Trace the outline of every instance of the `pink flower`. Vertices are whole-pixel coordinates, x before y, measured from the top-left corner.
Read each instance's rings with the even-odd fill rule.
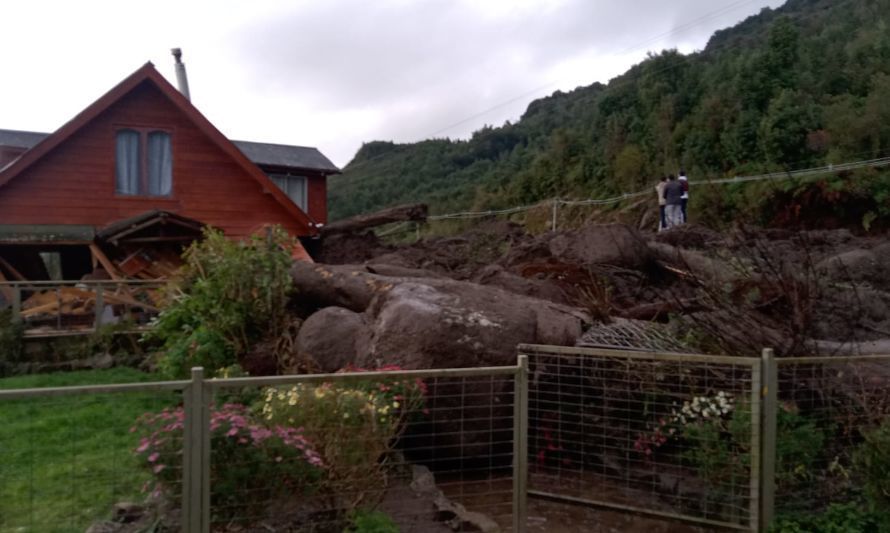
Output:
[[[155,474],[157,474],[164,470],[167,466],[163,464],[157,464],[152,469]]]
[[[155,453],[150,454],[147,459],[148,461],[153,463],[154,462],[159,458],[159,453],[157,452],[153,452]]]

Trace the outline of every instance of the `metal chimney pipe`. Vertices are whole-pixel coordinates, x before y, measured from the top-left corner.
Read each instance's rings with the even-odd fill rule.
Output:
[[[181,60],[182,52],[180,48],[174,48],[170,50],[175,60],[175,67],[178,87],[180,92],[184,95],[186,99],[190,100],[190,94],[185,66]]]

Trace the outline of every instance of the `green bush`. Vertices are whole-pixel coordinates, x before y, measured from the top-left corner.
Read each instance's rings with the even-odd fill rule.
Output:
[[[887,531],[885,520],[882,524],[882,518],[873,512],[864,510],[854,503],[836,503],[831,505],[823,513],[812,513],[778,516],[768,531],[775,533],[878,533]]]
[[[217,230],[205,230],[204,239],[192,245],[184,254],[185,264],[178,277],[167,290],[168,300],[145,339],[163,343],[164,353],[159,362],[160,369],[170,377],[185,378],[192,366],[203,366],[211,377],[217,370],[238,363],[238,359],[247,352],[253,343],[266,336],[275,336],[284,326],[287,305],[292,288],[289,270],[292,260],[289,253],[295,244],[293,239],[279,227],[262,236],[256,235],[245,241],[231,241]]]
[[[874,510],[882,510],[887,511],[890,507],[890,421],[886,421],[878,428],[864,435],[865,440],[858,448],[854,454],[853,460],[857,472],[863,481],[865,494]]]
[[[399,533],[399,529],[396,523],[385,513],[378,511],[366,511],[362,510],[354,513],[351,527],[347,528],[344,533]]]
[[[23,347],[23,335],[24,329],[21,321],[15,323],[12,319],[12,310],[2,310],[0,313],[0,372],[4,363],[11,363],[18,362],[21,358]]]

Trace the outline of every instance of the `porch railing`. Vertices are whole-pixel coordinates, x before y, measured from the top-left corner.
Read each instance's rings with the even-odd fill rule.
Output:
[[[130,324],[134,330],[147,327],[149,321],[159,313],[160,293],[166,282],[160,281],[126,280],[66,280],[62,281],[24,281],[0,282],[0,309],[9,309],[12,322],[23,324],[25,337],[51,336],[94,332],[100,326],[111,324]]]

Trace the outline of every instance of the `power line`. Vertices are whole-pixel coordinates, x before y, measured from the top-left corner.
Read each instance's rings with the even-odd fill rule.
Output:
[[[810,178],[838,172],[848,171],[863,168],[875,168],[890,165],[890,157],[884,157],[875,159],[827,165],[827,166],[745,176],[740,176],[711,180],[704,180],[700,183],[713,185],[735,183],[745,183],[754,181]],[[606,198],[594,199],[573,200],[549,199],[533,204],[497,210],[461,212],[429,216],[428,220],[436,221],[440,220],[481,218],[485,217],[518,213],[542,207],[546,205],[585,206],[614,204],[630,199],[652,194],[650,189],[643,190]]]

